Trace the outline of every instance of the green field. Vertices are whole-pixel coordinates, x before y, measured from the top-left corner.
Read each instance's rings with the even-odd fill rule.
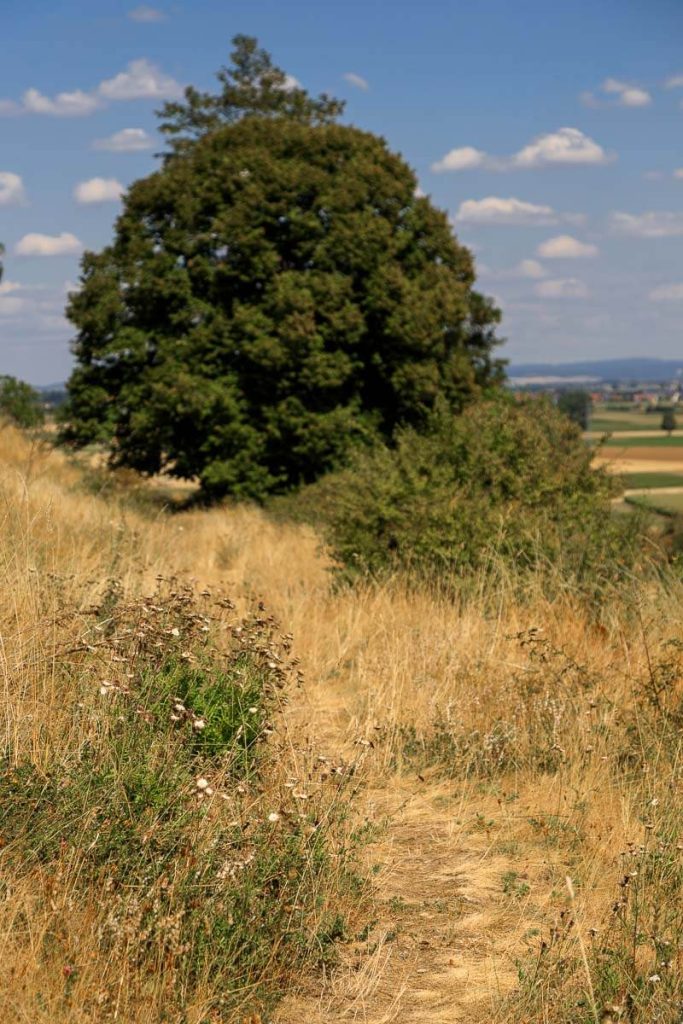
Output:
[[[601,412],[591,418],[588,430],[596,432],[612,432],[638,430],[659,430],[661,426],[661,414],[627,413],[622,412],[616,413]]]
[[[614,436],[604,442],[604,447],[615,448],[656,447],[666,448],[673,447],[683,447],[683,433],[679,433],[669,436],[662,430],[661,436],[622,437]]]
[[[664,472],[635,472],[621,475],[626,488],[651,488],[683,486],[683,474],[670,473]]]
[[[678,494],[666,494],[633,496],[627,497],[625,500],[628,504],[635,505],[666,515],[683,514],[683,493]]]

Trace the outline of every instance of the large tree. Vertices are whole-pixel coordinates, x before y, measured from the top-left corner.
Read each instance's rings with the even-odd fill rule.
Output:
[[[498,310],[475,290],[472,254],[455,240],[446,215],[417,193],[414,173],[378,136],[332,122],[331,100],[308,100],[297,91],[294,109],[279,109],[277,97],[288,94],[281,81],[262,110],[256,72],[253,107],[201,106],[165,108],[184,142],[156,172],[130,188],[110,247],[83,257],[81,289],[71,297],[68,313],[79,332],[73,348],[78,362],[69,384],[66,437],[79,445],[102,439],[110,444],[113,464],[199,479],[205,492],[258,498],[314,479],[341,460],[355,440],[390,439],[397,425],[421,423],[439,397],[455,410],[498,382],[503,372],[493,353]]]

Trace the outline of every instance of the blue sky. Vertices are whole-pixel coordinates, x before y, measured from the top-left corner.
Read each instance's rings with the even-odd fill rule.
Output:
[[[5,276],[0,288],[0,370],[42,384],[64,379],[70,370],[69,326],[62,316],[66,292],[77,282],[80,250],[105,246],[120,205],[119,190],[156,167],[155,108],[187,83],[211,89],[214,71],[227,60],[234,33],[255,34],[280,65],[312,92],[328,91],[349,101],[344,119],[380,134],[415,167],[422,190],[451,215],[456,233],[477,255],[480,289],[495,296],[503,309],[504,354],[513,361],[564,361],[634,355],[683,356],[683,2],[675,0],[581,0],[563,4],[546,0],[241,0],[184,0],[143,4],[97,0],[3,0],[3,58],[0,64],[0,240],[6,244]]]

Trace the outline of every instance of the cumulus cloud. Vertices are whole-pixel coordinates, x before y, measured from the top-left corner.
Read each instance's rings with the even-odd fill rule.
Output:
[[[78,90],[71,92],[62,92],[51,98],[43,94],[35,88],[30,88],[23,94],[22,101],[23,110],[28,113],[39,114],[61,117],[76,117],[90,115],[100,104],[97,96]]]
[[[94,149],[113,152],[136,152],[150,149],[153,145],[153,140],[143,128],[126,128],[114,133],[106,138],[95,140],[92,145]]]
[[[473,147],[467,146],[450,150],[442,158],[431,165],[431,170],[436,173],[465,170],[485,166],[489,160],[486,153]]]
[[[165,20],[165,15],[162,11],[147,5],[141,5],[128,12],[128,18],[136,22],[143,23],[157,23]]]
[[[536,284],[534,290],[539,297],[552,299],[561,298],[586,298],[589,294],[585,283],[575,278],[567,278],[565,279],[550,279],[545,281],[541,281]]]
[[[31,88],[25,91],[20,102],[9,100],[0,100],[0,116],[10,116],[22,114],[36,114],[60,117],[72,117],[85,116],[92,113],[108,101],[120,101],[138,99],[173,99],[182,95],[182,87],[170,76],[165,74],[154,64],[143,58],[129,63],[124,71],[102,82],[94,89],[87,92],[79,89],[71,92],[61,92],[52,97],[45,95],[36,88]]]
[[[634,108],[648,106],[653,101],[650,93],[641,87],[612,78],[608,78],[601,84],[600,89],[603,95],[614,98],[605,100],[591,92],[585,92],[581,94],[581,99],[585,106],[596,107],[608,105],[616,105]]]
[[[556,259],[569,259],[595,257],[599,251],[595,245],[583,242],[567,234],[553,237],[540,244],[537,249],[537,254],[543,258]]]
[[[683,213],[667,211],[647,211],[640,214],[633,214],[622,212],[614,212],[611,216],[611,227],[617,233],[631,235],[644,238],[651,238],[674,237],[683,235]]]
[[[517,266],[514,271],[515,276],[533,279],[538,279],[546,276],[546,271],[540,262],[534,259],[523,259]]]
[[[22,256],[55,256],[79,253],[83,248],[82,244],[76,236],[68,232],[63,232],[56,236],[52,236],[40,233],[28,233],[21,238],[15,247],[16,254]]]
[[[491,196],[480,200],[468,200],[461,202],[454,221],[461,223],[486,224],[528,225],[542,226],[557,223],[557,216],[552,207],[528,202],[513,197],[505,198]]]
[[[514,166],[522,168],[534,168],[552,165],[600,165],[609,162],[610,157],[600,145],[578,129],[565,126],[554,133],[539,136],[516,154],[513,158]]]
[[[602,87],[603,93],[617,96],[617,102],[621,105],[629,107],[640,107],[649,105],[652,101],[651,95],[645,90],[637,86],[612,78],[608,78],[603,82]]]
[[[74,197],[80,204],[92,204],[119,200],[124,191],[124,186],[115,179],[107,179],[100,177],[95,177],[77,184],[74,190]]]
[[[22,179],[18,174],[11,172],[0,172],[0,206],[5,205],[23,205],[26,201],[26,193]]]
[[[512,156],[506,157],[493,156],[481,150],[468,146],[452,149],[432,165],[431,169],[436,173],[480,168],[497,171],[508,171],[518,169],[532,169],[555,165],[599,165],[608,163],[613,158],[595,141],[576,128],[564,127],[555,132],[539,136]]]
[[[353,72],[347,72],[342,77],[351,85],[364,91],[369,90],[369,83],[365,78]]]
[[[156,99],[156,100],[176,98],[182,94],[182,88],[172,77],[165,74],[154,64],[144,58],[128,63],[126,70],[100,84],[97,91],[100,96],[110,100]]]
[[[673,283],[656,287],[649,292],[649,299],[656,302],[661,301],[683,301],[683,283]]]
[[[665,88],[676,88],[683,87],[683,74],[675,74],[666,79],[665,84]]]

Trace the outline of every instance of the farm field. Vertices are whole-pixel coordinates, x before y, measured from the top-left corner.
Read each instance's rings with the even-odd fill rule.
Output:
[[[683,433],[678,432],[669,436],[664,432],[660,432],[660,435],[647,434],[634,436],[622,437],[616,434],[609,438],[604,443],[604,447],[612,448],[639,447],[643,448],[652,447],[658,449],[674,448],[679,448],[683,447]]]
[[[680,492],[674,493],[644,493],[627,497],[626,501],[631,504],[637,504],[643,507],[667,514],[683,514],[683,488]]]
[[[683,473],[678,473],[662,472],[633,472],[624,474],[624,483],[626,488],[641,489],[679,487],[683,487]]]
[[[648,414],[636,412],[632,413],[601,411],[596,415],[590,418],[589,427],[589,432],[614,432],[640,430],[661,430],[661,413]]]
[[[659,414],[649,414],[636,411],[608,410],[597,407],[596,415],[590,420],[590,429],[584,435],[588,444],[594,444],[599,440],[600,432],[613,432],[611,436],[596,446],[594,465],[605,468],[609,473],[622,476],[626,490],[648,490],[654,488],[683,488],[683,431],[678,430],[669,435],[660,428],[661,418]],[[634,504],[632,495],[628,504]],[[679,510],[674,499],[675,512]]]

